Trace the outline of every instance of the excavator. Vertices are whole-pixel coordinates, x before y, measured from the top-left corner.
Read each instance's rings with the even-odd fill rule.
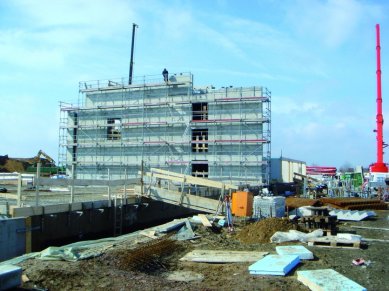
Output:
[[[36,156],[35,156],[29,161],[32,165],[27,168],[27,172],[36,172],[38,163],[41,163],[41,167],[40,172],[41,170],[41,175],[45,176],[49,176],[53,174],[57,174],[59,172],[59,168],[55,165],[55,162],[53,158],[52,158],[42,150],[39,150],[39,151]]]

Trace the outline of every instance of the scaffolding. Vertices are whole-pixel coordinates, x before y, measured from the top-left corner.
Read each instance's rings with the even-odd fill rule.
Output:
[[[193,87],[193,77],[191,73],[181,73],[170,76],[169,81],[165,82],[161,76],[151,76],[133,79],[131,86],[126,79],[84,82],[80,82],[78,104],[60,103],[60,125],[59,162],[70,174],[72,166],[76,169],[75,174],[77,178],[93,179],[106,178],[109,172],[113,179],[122,179],[127,172],[128,177],[137,177],[142,165],[146,168],[155,167],[184,174],[209,178],[239,185],[263,186],[269,184],[271,148],[271,92],[265,87],[230,87],[215,89],[211,87],[197,88]]]

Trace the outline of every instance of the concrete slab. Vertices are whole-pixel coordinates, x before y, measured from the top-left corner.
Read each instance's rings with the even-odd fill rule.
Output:
[[[249,266],[249,270],[250,274],[259,275],[275,275],[284,276],[288,274],[294,267],[298,265],[300,261],[299,256],[295,255],[269,255],[264,257],[264,258]]]
[[[297,279],[312,290],[315,291],[333,291],[337,290],[348,291],[366,291],[367,289],[332,269],[321,269],[318,270],[297,271]]]
[[[314,259],[313,253],[303,246],[299,245],[289,245],[287,246],[277,246],[276,249],[277,254],[282,255],[295,255],[299,256],[300,260],[310,260]]]
[[[0,268],[0,290],[5,290],[13,288],[15,288],[21,285],[21,282],[22,268],[14,265],[1,265]]]

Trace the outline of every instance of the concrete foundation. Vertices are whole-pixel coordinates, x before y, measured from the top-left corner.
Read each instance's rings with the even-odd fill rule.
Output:
[[[25,218],[15,218],[11,219],[0,219],[0,261],[1,261],[24,254],[26,245],[26,240],[25,231],[26,233]]]
[[[121,225],[121,233],[127,233],[171,220],[178,217],[187,216],[196,213],[196,211],[189,209],[157,201],[147,200],[143,200],[136,204],[123,205],[121,216],[121,223],[114,218],[118,219],[117,212],[114,206],[109,207],[105,206],[97,208],[84,205],[82,210],[61,212],[45,214],[43,209],[43,213],[15,219],[0,220],[0,260],[4,260],[30,252],[39,251],[49,246],[58,246],[77,241],[113,236],[114,232],[118,225]]]

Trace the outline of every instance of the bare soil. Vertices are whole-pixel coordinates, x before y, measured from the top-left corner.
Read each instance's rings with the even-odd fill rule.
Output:
[[[279,230],[287,230],[290,225],[284,221],[271,219],[252,224],[243,221],[237,224],[234,233],[229,233],[225,228],[219,233],[214,233],[208,228],[200,226],[194,231],[202,237],[192,241],[184,241],[178,242],[166,237],[159,240],[140,244],[134,249],[133,245],[129,243],[110,249],[100,257],[92,259],[75,262],[29,260],[20,264],[30,281],[23,284],[23,288],[46,288],[50,290],[297,290],[310,290],[297,280],[297,271],[302,270],[331,268],[370,290],[388,290],[389,283],[388,252],[389,242],[370,241],[365,247],[360,249],[308,247],[304,245],[314,253],[315,259],[311,261],[303,261],[290,273],[286,277],[249,275],[248,268],[250,263],[216,264],[198,263],[179,261],[182,256],[193,249],[263,251],[274,253],[276,244],[268,243],[269,233]],[[359,234],[366,238],[389,240],[389,231],[383,230],[353,228],[352,226],[359,226],[385,228],[389,228],[389,210],[381,211],[376,210],[377,218],[359,222],[348,222],[339,224],[340,231]],[[361,258],[372,261],[369,266],[352,266],[352,259]],[[176,279],[171,280],[172,275],[176,275]],[[178,281],[184,279],[192,281]]]

